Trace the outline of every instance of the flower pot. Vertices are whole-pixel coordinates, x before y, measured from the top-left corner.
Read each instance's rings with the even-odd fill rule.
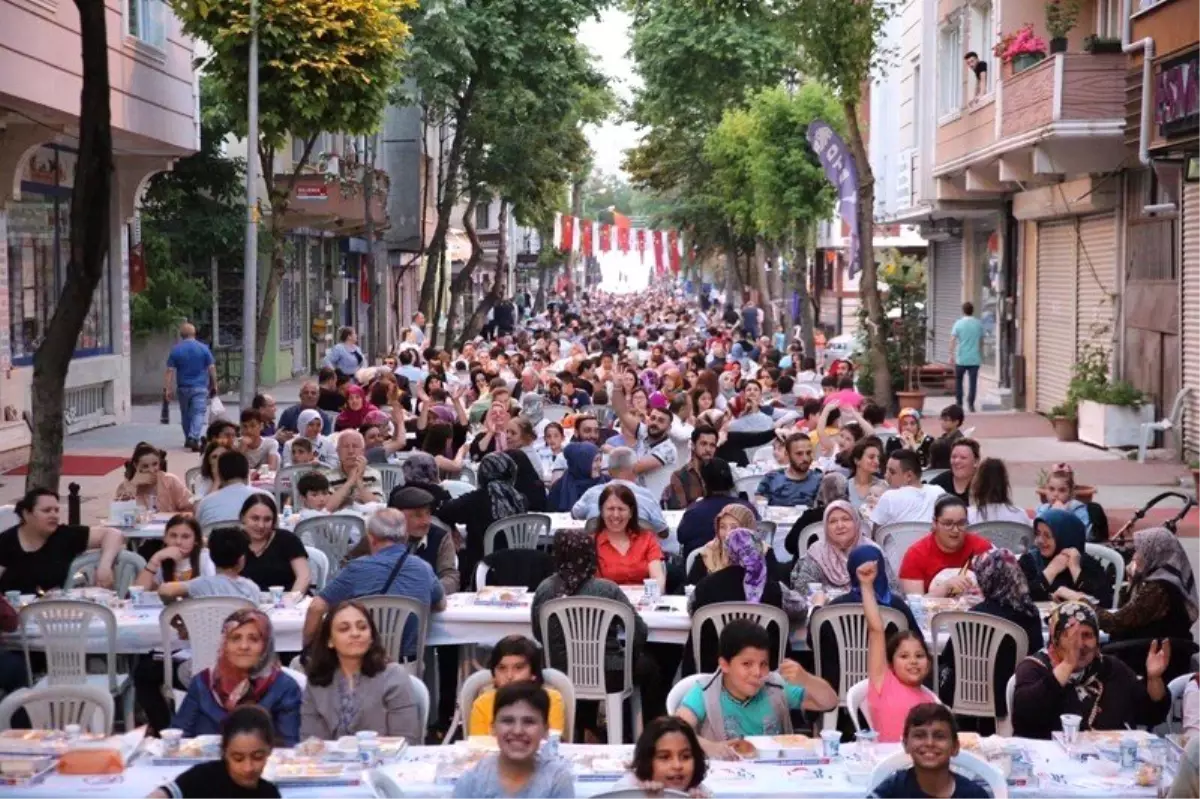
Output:
[[[1079,441],[1103,448],[1128,447],[1137,447],[1141,440],[1141,424],[1154,422],[1154,406],[1150,402],[1135,408],[1103,404],[1085,399],[1078,404],[1078,431]]]
[[[1050,53],[1064,53],[1067,51],[1068,41],[1066,37],[1054,37],[1049,40]]]
[[[1077,420],[1063,416],[1056,416],[1051,419],[1052,424],[1057,440],[1067,442],[1078,440],[1078,431]]]
[[[1013,73],[1016,74],[1025,71],[1045,59],[1045,53],[1023,53],[1014,56],[1012,59]]]
[[[918,411],[922,411],[926,394],[922,391],[897,391],[896,395],[900,408],[912,408]]]
[[[1087,485],[1075,485],[1075,498],[1084,503],[1092,502],[1096,493],[1095,487]],[[1048,496],[1044,488],[1040,487],[1035,489],[1041,502],[1044,503],[1048,502]]]

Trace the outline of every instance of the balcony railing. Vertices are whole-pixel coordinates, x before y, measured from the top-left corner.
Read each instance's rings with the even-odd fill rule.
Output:
[[[1022,72],[1004,78],[1000,138],[1014,137],[1057,122],[1070,121],[1123,120],[1126,58],[1123,54],[1089,54],[1059,53]]]

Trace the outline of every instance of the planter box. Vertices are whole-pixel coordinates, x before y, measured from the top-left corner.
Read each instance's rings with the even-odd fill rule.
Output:
[[[1155,421],[1153,404],[1143,404],[1139,409],[1101,404],[1091,401],[1080,401],[1078,408],[1078,436],[1080,441],[1104,448],[1123,447],[1137,447],[1140,442],[1140,428],[1141,424]]]

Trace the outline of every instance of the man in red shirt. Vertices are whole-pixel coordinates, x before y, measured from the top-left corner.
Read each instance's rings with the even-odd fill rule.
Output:
[[[993,548],[988,540],[966,532],[968,521],[967,508],[959,497],[948,495],[938,500],[935,506],[932,533],[909,546],[902,561],[899,574],[901,585],[906,594],[928,594],[932,596],[955,596],[965,593],[971,586],[970,580],[964,573],[943,581],[931,592],[930,586],[936,576],[944,569],[962,569],[976,556]]]

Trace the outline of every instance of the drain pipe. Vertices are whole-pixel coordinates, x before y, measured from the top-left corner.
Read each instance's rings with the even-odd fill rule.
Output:
[[[1143,57],[1141,110],[1138,154],[1141,165],[1150,166],[1149,146],[1152,116],[1154,40],[1147,37],[1134,42],[1130,40],[1132,33],[1132,4],[1135,0],[1123,0],[1122,52],[1131,55],[1140,51]]]

